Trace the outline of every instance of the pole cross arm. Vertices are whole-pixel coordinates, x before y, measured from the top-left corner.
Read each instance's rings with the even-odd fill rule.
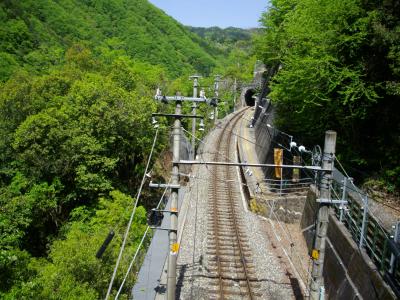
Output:
[[[150,226],[149,225],[150,229],[157,230],[161,230],[171,232],[171,231],[176,232],[176,230],[174,229],[167,228],[163,228],[155,226]]]
[[[335,199],[331,199],[320,198],[316,199],[316,202],[320,203],[329,204],[348,204],[348,201],[347,200]]]
[[[182,118],[193,118],[204,119],[204,116],[196,115],[177,114],[173,114],[157,113],[152,113],[152,116],[163,116],[167,117]]]
[[[149,187],[154,188],[170,188],[174,189],[172,188],[179,189],[180,187],[180,185],[169,184],[153,183],[152,180],[149,184]]]
[[[153,98],[156,100],[164,102],[167,101],[171,102],[174,101],[182,101],[199,102],[207,102],[207,98],[205,97],[194,97],[176,96],[167,96],[157,95]]]
[[[229,162],[207,161],[202,161],[192,160],[194,161],[186,160],[181,160],[178,162],[173,162],[183,165],[211,165],[232,166],[238,166],[259,167],[277,167],[281,168],[298,169],[304,169],[316,171],[321,172],[329,172],[332,170],[326,169],[322,169],[322,168],[318,166],[314,166],[292,165],[287,165],[265,164],[245,163]]]

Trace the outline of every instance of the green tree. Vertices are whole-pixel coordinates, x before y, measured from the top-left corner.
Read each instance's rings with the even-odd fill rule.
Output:
[[[351,0],[339,1],[289,0],[277,0],[271,2],[272,6],[263,16],[264,34],[256,40],[258,56],[264,60],[270,68],[279,69],[272,81],[270,98],[276,103],[278,111],[278,123],[282,128],[290,131],[308,144],[318,143],[325,130],[332,129],[338,131],[339,141],[339,152],[344,160],[366,171],[382,171],[398,164],[400,157],[392,152],[398,145],[399,127],[390,124],[399,124],[399,117],[393,112],[397,97],[396,93],[399,76],[396,72],[398,64],[397,53],[399,22],[395,1],[377,2]],[[383,121],[376,122],[383,117]]]

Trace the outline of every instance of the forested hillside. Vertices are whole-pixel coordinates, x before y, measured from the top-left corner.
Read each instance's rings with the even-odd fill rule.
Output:
[[[192,84],[187,78],[194,73],[202,74],[201,88],[205,88],[208,96],[213,95],[214,74],[222,74],[219,109],[221,117],[232,108],[234,82],[243,83],[250,81],[257,56],[276,72],[271,83],[271,98],[278,110],[278,125],[306,145],[320,144],[325,129],[338,130],[338,155],[352,173],[359,178],[379,178],[378,182],[392,191],[400,187],[400,116],[398,109],[400,94],[400,7],[399,1],[341,0],[270,0],[271,7],[262,17],[263,29],[211,28],[185,27],[145,0],[5,0],[0,2],[0,299],[95,299],[104,298],[138,186],[143,175],[155,132],[150,123],[152,111],[172,109],[153,101],[154,92],[160,85],[165,93],[191,94]],[[136,214],[121,267],[116,277],[113,294],[122,281],[125,271],[146,227],[146,208],[150,208],[159,200],[158,195],[146,190]],[[152,165],[161,173],[167,174],[157,163],[168,145],[168,125],[166,120],[160,120],[160,132]],[[116,235],[100,260],[94,256],[111,229]],[[129,276],[120,298],[127,299],[134,280],[134,270]],[[208,108],[199,108],[200,112],[207,116]],[[190,112],[190,105],[184,104],[183,111]]]
[[[207,28],[201,27],[192,27],[188,26],[188,29],[198,35],[203,39],[217,48],[223,52],[228,52],[236,47],[242,47],[247,49],[252,48],[252,38],[254,34],[260,32],[259,28],[249,29],[245,29],[233,27],[224,28],[224,29],[217,27],[211,27]]]
[[[149,153],[155,132],[151,125],[151,113],[157,111],[157,105],[152,99],[157,85],[172,86],[171,90],[180,90],[189,86],[188,75],[197,72],[207,75],[216,65],[215,55],[219,51],[145,0],[78,1],[78,0],[0,1],[0,299],[100,299],[105,295],[134,199]],[[119,287],[132,254],[146,227],[146,210],[141,206],[137,211],[124,256],[114,286]],[[115,237],[100,260],[94,256],[111,228],[115,233]],[[162,125],[154,156],[159,157],[167,144],[168,132]],[[141,204],[149,207],[159,199],[146,190]],[[127,298],[134,279],[130,275],[121,296]]]
[[[337,153],[346,166],[356,178],[379,178],[378,184],[390,191],[400,188],[400,115],[398,111],[400,96],[400,2],[395,0],[383,1],[355,0],[272,0],[270,9],[264,14],[262,20],[264,27],[263,33],[257,40],[258,57],[275,70],[270,97],[278,108],[279,124],[283,130],[288,130],[308,145],[321,144],[324,130],[333,129],[338,132],[338,146]]]
[[[232,86],[235,79],[240,83],[246,83],[252,81],[253,69],[257,59],[254,52],[253,41],[253,37],[257,34],[261,32],[259,28],[245,29],[233,27],[224,28],[214,27],[205,28],[203,27],[194,27],[186,26],[190,31],[202,38],[203,42],[213,49],[212,52],[217,59],[217,66],[214,70],[214,73],[224,74],[225,80],[230,81]]]
[[[17,69],[22,66],[31,72],[41,73],[50,66],[62,64],[65,60],[65,51],[75,43],[84,41],[85,45],[92,50],[93,54],[108,63],[115,53],[122,54],[154,64],[162,64],[174,76],[194,70],[204,73],[210,72],[215,63],[214,59],[207,51],[213,50],[197,36],[193,34],[183,26],[154,6],[145,0],[106,0],[92,1],[64,0],[60,1],[44,0],[27,0],[25,1],[1,1],[0,6],[0,80],[4,81]]]

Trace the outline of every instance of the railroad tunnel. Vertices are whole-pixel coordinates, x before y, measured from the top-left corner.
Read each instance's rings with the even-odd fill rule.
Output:
[[[255,104],[255,98],[253,98],[254,94],[255,94],[255,90],[253,89],[248,89],[245,94],[244,96],[246,105],[249,106],[254,106]]]

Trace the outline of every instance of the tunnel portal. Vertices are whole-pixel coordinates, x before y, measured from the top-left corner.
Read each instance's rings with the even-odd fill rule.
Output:
[[[246,91],[245,96],[245,102],[247,106],[254,106],[255,104],[255,98],[253,98],[254,94],[255,94],[255,90],[251,89],[250,89]]]

